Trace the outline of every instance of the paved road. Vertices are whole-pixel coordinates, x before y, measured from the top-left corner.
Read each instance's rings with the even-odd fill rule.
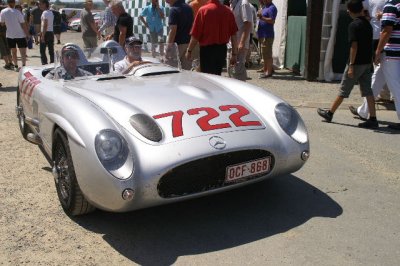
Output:
[[[378,115],[383,124],[378,130],[364,130],[356,127],[358,120],[353,118],[345,105],[335,114],[334,123],[323,123],[316,114],[314,106],[327,107],[336,95],[337,84],[304,81],[285,71],[279,71],[275,78],[270,80],[257,80],[255,71],[250,71],[250,82],[269,89],[295,106],[305,121],[309,131],[311,142],[311,158],[301,170],[293,174],[210,197],[123,214],[108,213],[99,211],[84,217],[72,219],[64,214],[56,199],[56,194],[49,166],[37,147],[22,140],[14,113],[17,73],[0,69],[0,81],[5,87],[0,89],[0,195],[0,264],[11,265],[29,264],[80,265],[140,264],[145,265],[356,265],[397,265],[400,260],[400,195],[400,162],[399,158],[400,138],[398,132],[388,130],[384,124],[388,121],[395,122],[397,118],[393,111],[381,110]],[[38,48],[31,51],[28,64],[39,63]],[[355,91],[346,104],[360,104],[359,92]],[[80,34],[63,34],[63,39],[79,41]]]

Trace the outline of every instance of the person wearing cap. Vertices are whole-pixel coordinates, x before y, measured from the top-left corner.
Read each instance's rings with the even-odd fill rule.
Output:
[[[45,77],[49,79],[59,79],[70,80],[76,77],[90,76],[93,74],[80,68],[79,69],[78,64],[80,58],[77,48],[72,45],[65,45],[61,51],[61,66],[54,69],[48,73]]]
[[[22,60],[22,66],[25,66],[26,62],[26,55],[27,41],[30,37],[26,23],[23,14],[19,11],[15,9],[15,0],[7,0],[8,7],[2,10],[0,14],[0,23],[6,26],[6,34],[7,42],[12,54],[12,59],[15,67],[17,71],[19,71],[18,67],[17,58],[17,45],[20,52]]]
[[[132,36],[126,39],[125,48],[126,54],[125,58],[118,62],[114,64],[115,72],[121,73],[122,74],[126,74],[128,73],[135,67],[143,64],[150,63],[149,61],[143,61],[141,55],[142,41],[134,36]]]

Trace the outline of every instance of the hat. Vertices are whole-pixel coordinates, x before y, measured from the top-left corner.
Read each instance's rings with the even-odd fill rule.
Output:
[[[70,54],[74,54],[78,55],[79,58],[79,52],[77,48],[71,45],[67,45],[63,47],[61,51],[62,55],[62,56]]]
[[[134,43],[142,44],[142,41],[138,38],[134,36],[131,36],[127,38],[125,42],[125,45],[130,45]]]

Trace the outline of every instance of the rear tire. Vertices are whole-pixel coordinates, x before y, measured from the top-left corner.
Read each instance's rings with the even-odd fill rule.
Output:
[[[94,211],[95,207],[90,204],[85,198],[77,182],[72,159],[67,137],[61,129],[56,129],[54,135],[53,161],[57,170],[57,176],[55,183],[59,200],[66,214],[70,216],[76,216],[85,214]]]
[[[17,89],[17,106],[22,109],[21,110],[17,115],[20,131],[24,139],[27,139],[27,134],[31,132],[28,125],[25,122],[25,116],[23,110],[22,102],[20,92],[18,87]]]

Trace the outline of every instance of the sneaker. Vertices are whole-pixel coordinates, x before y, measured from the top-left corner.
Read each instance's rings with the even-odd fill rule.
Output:
[[[400,130],[400,123],[392,123],[394,124],[390,124],[389,123],[388,128],[396,130]]]
[[[59,41],[58,39],[57,44],[61,44],[60,39]]]
[[[13,69],[13,65],[11,64],[5,64],[7,65],[3,66],[6,70],[12,70]]]
[[[371,129],[375,129],[379,127],[378,121],[376,120],[371,120],[369,119],[364,122],[358,124],[358,127]]]
[[[264,73],[262,73],[259,75],[259,79],[264,79],[272,77],[272,74],[268,75]]]
[[[326,110],[319,108],[318,107],[317,112],[318,114],[325,119],[326,122],[331,122],[333,117],[333,114],[327,110]]]
[[[358,114],[357,108],[356,108],[353,106],[349,106],[349,109],[352,114],[361,120],[366,121],[367,121],[367,119],[362,117],[359,113]]]

